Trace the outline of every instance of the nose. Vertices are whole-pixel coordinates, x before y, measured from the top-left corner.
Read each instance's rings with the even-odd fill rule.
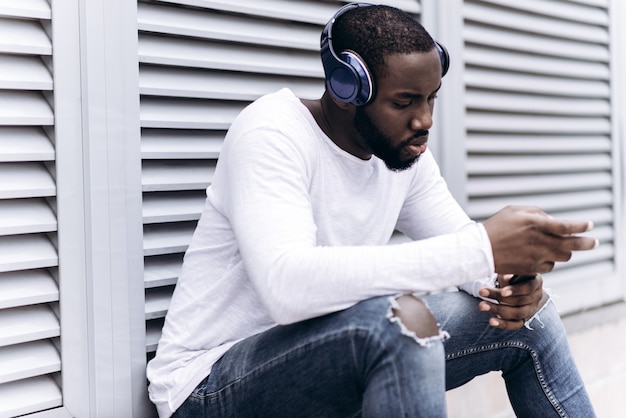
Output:
[[[421,130],[430,130],[432,126],[433,122],[432,117],[432,110],[428,103],[425,100],[420,106],[416,108],[414,113],[412,115],[410,122],[410,129],[414,131]]]

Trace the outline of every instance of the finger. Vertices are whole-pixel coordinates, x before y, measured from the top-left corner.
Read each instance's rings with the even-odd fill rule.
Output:
[[[507,297],[512,295],[512,291],[510,288],[505,290],[506,289],[501,289],[485,287],[480,289],[479,290],[479,295],[482,297],[494,300],[500,301],[503,297]]]
[[[537,217],[537,227],[544,232],[559,236],[567,236],[587,232],[593,228],[593,222],[589,221],[571,221],[545,217]]]
[[[511,330],[515,330],[521,328],[524,324],[524,318],[508,318],[505,316],[501,316],[496,312],[501,311],[502,305],[497,305],[490,303],[486,301],[481,301],[479,304],[479,309],[484,312],[488,312],[496,314],[492,317],[490,317],[488,322],[490,326],[501,329]],[[510,308],[515,312],[518,308]]]
[[[495,328],[506,330],[517,330],[523,327],[525,322],[522,320],[505,320],[501,318],[493,317],[489,319],[489,325]]]
[[[575,251],[586,250],[591,250],[597,248],[600,242],[595,238],[591,237],[575,236],[576,237],[568,237],[563,239],[567,240],[570,248]]]

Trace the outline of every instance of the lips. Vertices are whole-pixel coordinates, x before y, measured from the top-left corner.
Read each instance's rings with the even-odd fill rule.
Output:
[[[415,156],[418,156],[425,152],[427,148],[428,132],[419,132],[418,134],[408,141],[405,146],[406,150]]]
[[[406,148],[410,153],[416,156],[418,156],[425,152],[427,148],[427,143],[426,145],[425,141],[421,143],[416,143],[407,145]]]

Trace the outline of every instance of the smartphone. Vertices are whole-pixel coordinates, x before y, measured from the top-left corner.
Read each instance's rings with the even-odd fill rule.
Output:
[[[512,285],[523,283],[532,280],[536,277],[536,273],[532,275],[515,275],[510,279],[509,284]]]

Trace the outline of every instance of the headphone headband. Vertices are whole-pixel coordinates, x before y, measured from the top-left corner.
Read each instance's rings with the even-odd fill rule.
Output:
[[[321,57],[326,79],[327,88],[333,97],[339,101],[346,103],[352,103],[359,106],[366,104],[373,97],[372,81],[370,73],[362,59],[353,51],[349,51],[343,52],[338,56],[332,44],[332,29],[335,22],[338,17],[351,10],[361,7],[368,7],[373,5],[368,3],[349,3],[340,8],[329,21],[322,32],[320,44],[321,44]]]
[[[347,12],[356,8],[373,6],[373,4],[362,2],[353,2],[345,5],[338,10],[328,22],[322,32],[320,41],[321,49],[321,58],[325,74],[327,90],[337,100],[344,103],[351,103],[357,106],[365,105],[372,99],[374,92],[374,84],[372,76],[365,62],[356,52],[349,50],[343,51],[338,54],[334,49],[332,42],[332,28],[337,18]],[[447,73],[450,61],[449,54],[443,45],[435,41],[435,46],[440,58],[442,70],[442,78]]]

